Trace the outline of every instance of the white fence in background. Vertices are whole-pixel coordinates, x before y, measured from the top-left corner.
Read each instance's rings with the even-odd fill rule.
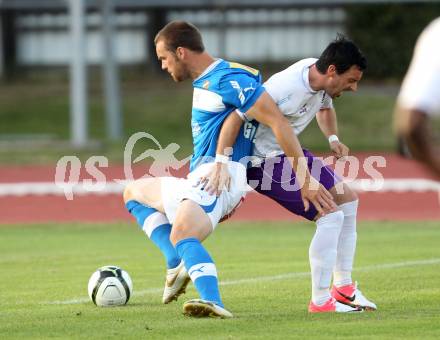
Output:
[[[67,65],[71,57],[71,42],[68,28],[69,18],[67,14],[45,14],[41,15],[29,14],[27,15],[19,15],[17,19],[17,62],[21,65]],[[138,63],[143,61],[147,54],[146,47],[146,14],[124,13],[116,16],[118,31],[115,37],[115,43],[118,61],[122,63]],[[86,39],[86,55],[89,63],[100,63],[103,51],[102,47],[101,16],[97,13],[86,15],[87,32]]]
[[[304,9],[260,10],[228,10],[224,12],[212,11],[172,11],[168,13],[168,21],[177,19],[191,21],[201,29],[207,50],[213,55],[233,60],[257,61],[284,61],[312,56],[318,56],[325,46],[335,37],[337,32],[344,32],[345,12],[340,8],[308,8]],[[71,45],[68,30],[68,14],[20,14],[17,19],[17,61],[19,65],[36,66],[68,65],[71,53]],[[116,19],[117,31],[115,35],[116,57],[119,62],[125,64],[144,63],[148,57],[148,14],[140,12],[117,13]],[[99,63],[102,55],[101,18],[99,13],[89,13],[86,18],[87,27],[86,54],[89,63]]]

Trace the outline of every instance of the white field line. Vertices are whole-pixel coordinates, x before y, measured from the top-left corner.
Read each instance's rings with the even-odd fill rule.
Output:
[[[92,194],[99,195],[122,194],[126,181],[120,181],[96,182],[92,183],[84,182],[74,183],[65,182],[60,183],[50,182],[31,182],[9,183],[0,183],[0,197],[7,196],[46,195],[64,196],[67,192],[76,195],[87,195]],[[352,181],[345,181],[354,191],[362,192],[440,192],[440,182],[432,180],[415,178],[410,178],[394,179],[393,178],[380,180],[364,179],[359,179]]]
[[[290,279],[302,278],[310,276],[310,272],[298,272],[294,273],[289,273],[271,276],[264,276],[234,280],[227,280],[219,282],[220,286],[226,286],[244,284],[252,283],[269,282]],[[361,267],[354,270],[357,272],[370,272],[378,270],[417,266],[431,265],[440,264],[440,258],[434,258],[432,259],[407,261],[395,263],[391,263],[367,266]],[[91,300],[88,298],[83,297],[68,300],[44,302],[41,304],[46,304],[65,305],[85,303]],[[133,296],[143,296],[145,295],[162,293],[163,288],[149,288],[151,289],[141,290],[133,293]]]

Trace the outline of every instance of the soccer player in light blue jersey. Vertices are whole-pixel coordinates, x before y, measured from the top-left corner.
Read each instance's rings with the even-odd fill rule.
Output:
[[[183,293],[188,282],[192,280],[201,298],[185,302],[183,309],[185,314],[190,316],[233,317],[224,307],[219,292],[216,266],[201,242],[212,232],[221,219],[227,217],[242,200],[246,190],[246,168],[237,161],[249,155],[254,129],[252,125],[242,126],[229,158],[223,155],[216,156],[217,141],[222,124],[228,116],[239,111],[270,127],[286,155],[293,157],[292,168],[305,174],[301,191],[306,202],[314,205],[321,215],[336,208],[329,192],[311,176],[307,167],[301,160],[304,155],[296,137],[274,102],[261,86],[261,79],[258,71],[242,65],[212,58],[204,49],[200,32],[191,24],[181,21],[174,21],[165,26],[155,37],[156,53],[164,68],[176,82],[193,79],[193,104],[191,121],[194,151],[187,179],[168,177],[142,179],[129,183],[124,191],[124,199],[127,208],[147,235],[160,249],[166,260],[168,268],[163,298],[163,303],[169,303]],[[213,169],[215,159],[226,164],[230,175],[230,190],[224,192],[218,197],[204,190],[199,180]]]
[[[261,86],[261,76],[258,71],[240,64],[228,62],[218,58],[198,77],[193,82],[194,92],[191,124],[194,146],[194,151],[190,165],[191,172],[201,164],[212,160],[215,155],[218,136],[224,119],[237,108],[246,111],[254,104],[264,91]],[[254,122],[249,122],[247,127],[243,126],[233,146],[231,160],[237,162],[249,155],[252,147],[252,140],[256,130]]]

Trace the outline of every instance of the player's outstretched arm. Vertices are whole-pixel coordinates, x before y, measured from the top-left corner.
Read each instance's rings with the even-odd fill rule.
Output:
[[[229,191],[230,185],[230,176],[227,165],[227,161],[229,157],[228,151],[232,148],[239,133],[243,121],[234,110],[225,120],[222,126],[217,143],[216,158],[213,169],[205,176],[200,179],[200,182],[205,184],[204,187],[207,192],[219,196],[225,188]]]
[[[330,193],[317,181],[311,176],[307,166],[307,162],[298,139],[285,116],[281,112],[273,100],[267,92],[264,92],[250,109],[245,113],[248,117],[253,118],[271,128],[278,142],[285,154],[291,162],[292,168],[297,175],[297,179],[301,187],[301,192],[304,204],[306,210],[308,210],[310,202],[314,205],[321,216],[336,209],[336,206]]]
[[[337,118],[335,110],[331,108],[320,109],[316,115],[316,119],[319,127],[325,137],[329,140],[329,144],[330,148],[333,152],[335,157],[338,159],[348,156],[349,148],[345,144],[341,143],[337,137],[338,132],[337,123]],[[333,137],[330,139],[331,135]]]

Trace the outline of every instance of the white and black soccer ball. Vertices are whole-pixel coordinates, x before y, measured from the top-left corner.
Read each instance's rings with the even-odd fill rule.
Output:
[[[124,305],[128,302],[133,290],[132,280],[127,272],[116,266],[110,265],[108,266],[103,266],[93,273],[88,282],[88,294],[95,305],[102,307]]]

